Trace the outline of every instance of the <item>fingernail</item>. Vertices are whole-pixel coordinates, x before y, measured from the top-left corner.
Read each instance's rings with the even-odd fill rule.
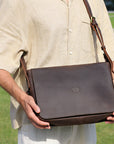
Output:
[[[38,107],[36,112],[39,113],[40,113],[40,109]]]
[[[37,110],[36,113],[39,113],[39,110]]]
[[[51,129],[51,127],[49,126],[45,129]]]

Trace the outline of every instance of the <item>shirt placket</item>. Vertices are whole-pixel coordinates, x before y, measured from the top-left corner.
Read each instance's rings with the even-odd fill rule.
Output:
[[[60,0],[62,1],[66,4],[68,4],[69,3],[70,5],[73,0]]]
[[[71,57],[73,53],[72,52],[72,48],[71,48],[69,39],[71,34],[72,34],[72,28],[70,26],[70,15],[71,17],[70,12],[70,7],[71,9],[70,5],[71,7],[71,1],[69,0],[68,4],[67,5],[67,10],[68,8],[67,15],[67,55]]]
[[[66,42],[66,58],[67,64],[71,64],[73,59],[73,52],[72,47],[71,40],[70,40],[72,36],[72,28],[70,23],[71,17],[72,16],[71,13],[71,8],[73,1],[74,0],[68,0],[68,3],[67,0],[61,0],[66,6],[67,11],[66,16],[66,21],[67,19],[66,23],[67,21],[66,26],[66,32],[67,36],[66,39],[67,37]]]

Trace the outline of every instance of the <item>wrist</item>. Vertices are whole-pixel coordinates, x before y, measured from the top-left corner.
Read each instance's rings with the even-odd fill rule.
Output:
[[[28,96],[24,91],[19,91],[21,92],[17,92],[17,94],[15,96],[16,100],[21,104],[26,100]]]

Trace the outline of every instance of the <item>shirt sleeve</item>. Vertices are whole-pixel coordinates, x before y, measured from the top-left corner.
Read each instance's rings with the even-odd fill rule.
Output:
[[[95,10],[97,14],[97,20],[103,36],[105,46],[106,46],[107,51],[109,54],[109,55],[114,62],[114,33],[111,22],[109,17],[108,12],[106,8],[105,4],[103,0],[98,1],[100,0],[96,1],[96,6]]]
[[[26,28],[25,27],[26,22],[25,14],[25,10],[22,5],[21,1],[19,2],[15,0],[11,0],[13,1],[11,2],[7,0],[4,0],[5,4],[7,4],[7,6],[4,5],[4,8],[8,8],[6,10],[6,14],[2,13],[2,15],[0,15],[2,21],[0,23],[0,69],[3,69],[13,74],[16,72],[20,65],[20,58],[25,50],[26,51],[27,51],[26,46],[25,32]],[[0,13],[5,11],[5,9],[1,9],[0,12]]]

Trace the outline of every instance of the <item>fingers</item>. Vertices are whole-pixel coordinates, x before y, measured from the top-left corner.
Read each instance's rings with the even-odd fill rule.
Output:
[[[30,107],[29,110],[28,108],[29,113],[27,113],[28,117],[31,121],[32,122],[36,124],[37,126],[45,128],[45,127],[49,127],[49,123],[47,122],[41,121],[34,113]]]
[[[111,116],[106,119],[109,121],[110,121],[114,122],[114,117],[111,117]]]
[[[32,121],[33,126],[37,127],[35,128],[46,129],[50,129],[50,126],[46,127],[44,127],[40,126],[33,122]]]
[[[31,96],[28,102],[28,103],[31,107],[36,113],[40,113],[40,107],[39,109],[38,104],[37,106],[33,98]]]
[[[113,118],[114,114],[114,111],[113,114],[113,116],[112,116],[107,117],[106,125],[107,124],[113,124],[114,122],[114,116]]]
[[[26,113],[31,122],[36,128],[45,129],[50,129],[50,124],[47,122],[42,121],[37,117],[33,111],[33,109],[36,113],[40,113],[40,109],[36,104],[33,98],[32,97],[27,95],[27,97],[25,97],[24,101],[21,103],[24,109],[24,110]]]

